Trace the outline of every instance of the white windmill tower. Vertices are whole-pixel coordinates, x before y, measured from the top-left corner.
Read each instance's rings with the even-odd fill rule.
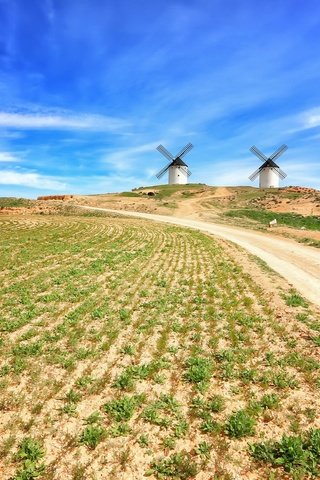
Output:
[[[251,146],[250,151],[258,157],[264,163],[248,178],[253,182],[259,175],[259,188],[279,188],[279,178],[283,179],[287,176],[274,161],[274,160],[278,158],[289,148],[284,144],[275,151],[270,157],[266,157],[256,146]]]
[[[170,163],[157,173],[156,176],[159,180],[167,171],[169,172],[168,179],[168,184],[188,184],[188,178],[191,174],[186,163],[182,159],[193,147],[192,143],[188,143],[175,157],[169,152],[161,145],[157,146],[157,150],[170,160]]]

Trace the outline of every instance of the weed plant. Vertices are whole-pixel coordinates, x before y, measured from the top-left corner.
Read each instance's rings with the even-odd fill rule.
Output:
[[[45,471],[45,467],[44,463],[40,463],[45,453],[43,447],[40,442],[30,437],[25,437],[21,442],[18,448],[18,450],[15,456],[20,465],[16,474],[13,478],[13,480],[31,480],[36,479],[42,476]]]
[[[187,480],[196,476],[199,470],[197,464],[193,460],[190,454],[186,452],[179,452],[181,453],[176,453],[167,458],[155,461],[151,464],[151,468],[149,473],[155,475],[155,477],[159,479],[172,478],[172,479]]]
[[[255,428],[256,422],[253,416],[245,410],[239,410],[239,411],[231,415],[226,424],[226,432],[229,437],[235,438],[239,438],[247,436],[252,436],[255,432]]]
[[[320,472],[320,429],[313,429],[301,435],[293,436],[288,436],[284,435],[280,441],[270,441],[263,443],[255,443],[250,445],[250,452],[253,457],[261,462],[266,463],[278,468],[283,468],[285,472],[289,472],[294,479],[315,478],[319,478]]]

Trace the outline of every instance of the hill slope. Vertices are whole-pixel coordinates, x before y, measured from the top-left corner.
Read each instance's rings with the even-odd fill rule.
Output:
[[[205,185],[191,184],[189,185],[167,185],[142,188],[120,194],[114,194],[83,196],[75,196],[73,203],[120,210],[134,211],[191,218],[208,222],[233,224],[247,228],[263,230],[267,230],[271,220],[276,219],[278,223],[276,228],[270,233],[287,236],[309,245],[320,247],[320,191],[299,187],[292,187],[276,189],[261,190],[251,187],[210,187]]]

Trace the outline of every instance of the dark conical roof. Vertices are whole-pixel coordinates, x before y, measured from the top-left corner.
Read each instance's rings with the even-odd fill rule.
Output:
[[[265,161],[259,169],[260,170],[264,169],[265,168],[280,168],[273,160],[269,159],[266,161]]]
[[[178,157],[174,159],[171,165],[172,166],[186,166],[187,168],[187,164],[184,162],[183,161],[180,157]]]

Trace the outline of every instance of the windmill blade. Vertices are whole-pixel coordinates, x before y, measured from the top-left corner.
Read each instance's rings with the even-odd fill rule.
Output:
[[[284,144],[276,150],[270,157],[270,159],[274,161],[276,159],[280,157],[288,148],[288,146]]]
[[[171,161],[175,159],[175,157],[167,150],[160,144],[157,148],[157,150],[161,153],[169,160],[171,160]]]
[[[276,168],[271,168],[271,170],[277,174],[281,179],[284,179],[287,175],[278,167]]]
[[[281,179],[284,179],[287,175],[284,171],[279,168],[275,169],[273,169],[275,172],[276,170],[276,172]]]
[[[192,174],[190,170],[188,168],[187,172],[187,176],[190,177]]]
[[[185,156],[193,147],[192,143],[188,143],[185,147],[184,146],[178,154],[177,154],[175,158],[181,158]]]
[[[261,168],[259,168],[248,177],[251,181],[254,181],[258,176],[260,172]]]
[[[251,152],[257,156],[260,160],[264,162],[268,160],[268,159],[254,144],[250,149]]]
[[[279,168],[278,173],[279,171],[279,175],[283,180],[287,175],[284,171]]]
[[[156,177],[159,179],[163,176],[170,167],[172,163],[172,161],[168,164],[156,174]]]

